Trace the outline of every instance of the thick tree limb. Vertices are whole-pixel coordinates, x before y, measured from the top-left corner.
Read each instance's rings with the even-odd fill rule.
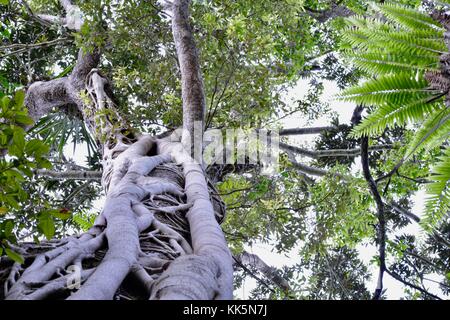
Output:
[[[305,8],[306,12],[312,17],[318,21],[322,23],[326,22],[331,19],[333,19],[339,17],[348,17],[354,14],[355,13],[345,6],[338,4],[342,1],[331,1],[330,8],[323,10],[317,10],[306,7]]]
[[[52,25],[57,24],[62,25],[67,28],[71,30],[79,31],[84,21],[83,22],[82,12],[78,6],[72,4],[70,0],[59,0],[64,9],[67,14],[63,17],[56,16],[44,14],[38,14],[37,17],[42,20]]]
[[[279,135],[281,136],[296,135],[319,134],[323,132],[333,130],[337,128],[334,126],[323,126],[325,127],[321,127],[301,128],[292,128],[282,129],[279,131]]]
[[[68,78],[64,77],[61,78],[43,82],[39,81],[32,84],[27,91],[25,100],[25,104],[28,109],[30,117],[35,121],[51,112],[55,108],[57,108],[73,103],[68,92],[67,84]]]
[[[102,176],[102,171],[85,171],[75,170],[57,171],[41,169],[37,169],[39,170],[35,170],[35,174],[39,176],[43,176],[55,179],[62,180],[66,179],[71,180],[101,180]]]
[[[289,283],[283,278],[278,274],[276,268],[269,266],[258,256],[245,251],[237,256],[234,256],[235,260],[239,262],[240,264],[249,265],[256,269],[268,279],[285,292],[288,292],[290,289]]]
[[[315,159],[326,157],[355,157],[361,154],[361,148],[345,149],[318,150],[310,150],[280,142],[279,147],[284,150],[288,150],[298,154],[306,156]],[[384,145],[370,146],[367,151],[375,152],[373,151],[387,150],[391,149],[393,145],[388,144]]]
[[[197,154],[197,161],[201,163],[200,158],[203,142],[202,140],[204,127],[204,121],[206,110],[204,87],[199,62],[198,52],[189,19],[189,6],[190,0],[174,0],[172,3],[172,30],[180,68],[182,87],[183,115],[183,129],[182,142],[185,147],[189,147],[191,151]],[[197,124],[197,136],[194,136],[194,129]]]
[[[380,299],[383,291],[383,276],[386,269],[386,223],[384,203],[378,189],[377,183],[372,176],[370,171],[369,156],[369,138],[365,136],[361,138],[361,160],[363,175],[369,187],[377,207],[377,217],[378,221],[377,230],[377,239],[379,250],[379,272],[377,284],[374,294],[373,299],[378,300]],[[364,108],[358,105],[353,112],[352,123],[356,125],[361,122],[361,114]]]
[[[85,90],[85,84],[86,78],[90,71],[98,65],[100,57],[99,51],[95,50],[91,53],[85,53],[80,49],[76,64],[72,72],[69,76],[44,82],[35,82],[28,88],[25,100],[25,104],[29,110],[30,115],[34,121],[47,114],[55,108],[59,108],[63,106],[77,107],[81,112],[83,109],[83,102],[80,96],[80,92]],[[71,19],[71,23],[68,27],[73,29],[72,27],[83,23],[79,7],[73,5],[67,0],[60,0],[66,11],[67,19]]]
[[[368,153],[368,137],[363,137],[361,140],[361,159],[364,177],[369,185],[369,188],[375,201],[377,208],[378,226],[377,230],[377,234],[379,250],[379,257],[380,261],[379,272],[378,278],[377,287],[374,294],[374,300],[380,300],[383,288],[383,274],[386,268],[385,261],[386,253],[385,255],[386,245],[386,224],[384,210],[384,204],[378,189],[377,185],[370,172]]]
[[[393,272],[386,268],[385,271],[392,277],[398,281],[422,293],[423,294],[427,295],[434,299],[438,300],[442,300],[441,298],[420,287],[404,279],[400,276],[394,272]]]
[[[315,176],[322,177],[330,173],[329,172],[328,170],[313,167],[303,164],[291,159],[292,164],[294,168],[305,174]]]

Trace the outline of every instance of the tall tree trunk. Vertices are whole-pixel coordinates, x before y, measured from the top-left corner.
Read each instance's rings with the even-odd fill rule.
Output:
[[[216,197],[213,185],[208,182],[200,159],[193,159],[185,144],[170,138],[158,139],[135,131],[126,124],[117,111],[108,89],[108,80],[96,69],[100,56],[99,51],[85,54],[80,51],[77,63],[70,76],[52,81],[35,83],[28,90],[26,100],[31,116],[36,119],[56,108],[77,108],[101,147],[103,168],[102,184],[107,195],[104,208],[89,231],[81,235],[37,244],[26,243],[19,249],[26,259],[24,265],[2,261],[10,270],[3,292],[6,299],[33,299],[56,298],[81,299],[145,298],[158,299],[232,299],[232,263],[231,256],[219,224],[224,219],[225,209],[222,201]],[[174,37],[181,66],[184,118],[203,121],[204,95],[195,43],[189,25],[187,8],[189,0],[175,0],[173,4]],[[74,6],[68,1],[63,1],[66,9],[74,10]],[[89,104],[81,96],[86,92],[90,98]]]

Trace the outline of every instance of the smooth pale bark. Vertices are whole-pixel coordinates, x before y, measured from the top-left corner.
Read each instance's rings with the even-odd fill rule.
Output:
[[[315,159],[327,157],[355,157],[360,155],[361,150],[360,148],[346,149],[317,150],[310,150],[280,142],[279,145],[280,149],[284,150],[289,151]],[[370,146],[367,150],[371,152],[386,150],[392,149],[393,145],[387,144],[385,145],[380,145]]]
[[[325,127],[321,127],[301,128],[290,128],[282,129],[279,131],[279,135],[281,136],[296,135],[319,134],[326,131],[334,130],[337,128],[333,126],[323,126]]]
[[[133,157],[132,164],[122,179],[110,187],[102,214],[107,223],[106,236],[108,243],[108,250],[102,262],[97,268],[93,274],[86,282],[70,299],[92,300],[96,299],[103,300],[112,299],[117,290],[130,271],[132,266],[137,263],[140,248],[139,239],[139,226],[137,217],[132,208],[133,203],[139,202],[148,194],[154,194],[154,190],[145,190],[145,185],[139,185],[136,181],[141,175],[145,175],[167,159],[163,157],[145,157],[152,145],[148,137],[143,136],[120,156],[129,156],[128,151]],[[118,172],[124,170],[119,168]],[[139,155],[136,150],[140,151]]]
[[[244,252],[234,257],[238,262],[242,264],[251,266],[256,269],[261,273],[268,279],[284,291],[287,292],[291,289],[288,282],[278,274],[276,268],[270,266],[265,263],[258,255],[254,254],[244,251]]]
[[[192,244],[194,254],[178,260],[171,264],[167,270],[154,285],[152,298],[161,299],[232,299],[232,276],[233,272],[232,265],[232,259],[223,234],[216,219],[214,210],[209,196],[207,184],[202,167],[192,159],[183,148],[181,144],[176,144],[165,141],[158,141],[158,149],[160,153],[170,153],[176,162],[182,164],[185,181],[186,199],[192,205],[186,216],[190,224]]]
[[[112,299],[123,291],[123,284],[128,275],[133,275],[145,291],[145,298],[166,299],[232,299],[232,271],[231,255],[218,222],[223,220],[224,212],[223,203],[209,193],[211,188],[201,165],[193,159],[181,143],[159,140],[130,129],[117,112],[111,95],[108,89],[109,83],[96,68],[99,60],[99,52],[85,53],[80,51],[76,66],[68,77],[32,85],[27,92],[26,103],[36,119],[56,107],[68,112],[68,105],[78,111],[101,146],[103,171],[102,184],[107,195],[104,208],[91,229],[82,235],[44,243],[50,250],[41,247],[43,253],[36,254],[35,246],[26,246],[21,252],[28,260],[33,259],[31,264],[14,268],[10,271],[9,282],[5,283],[5,294],[7,299],[43,299],[55,296],[73,299]],[[188,64],[196,62],[198,77],[189,77],[193,67],[186,64],[187,70],[181,72],[184,81],[183,100],[187,99],[186,113],[197,109],[202,103],[199,95],[204,96],[197,80],[201,78],[196,55],[183,58],[194,45],[192,36],[185,47],[186,26],[182,23],[188,23],[187,2],[179,2],[179,19],[175,19],[174,39],[180,49],[180,59]],[[71,294],[65,284],[69,278],[66,268],[77,265],[81,270],[81,287]],[[62,2],[68,16],[75,9],[68,0]],[[82,92],[88,92],[89,102],[82,98]],[[109,117],[103,117],[107,108]]]
[[[172,29],[181,75],[183,110],[183,129],[182,142],[186,149],[190,148],[192,156],[195,149],[198,156],[201,156],[201,149],[203,145],[203,138],[204,120],[206,109],[204,86],[199,63],[198,51],[195,42],[189,20],[189,6],[190,0],[174,0],[172,3]],[[201,164],[201,160],[199,157],[195,159]],[[200,125],[196,132],[194,127]]]
[[[102,176],[102,171],[88,171],[76,170],[56,171],[43,169],[39,169],[34,171],[37,176],[41,176],[61,180],[101,180]]]

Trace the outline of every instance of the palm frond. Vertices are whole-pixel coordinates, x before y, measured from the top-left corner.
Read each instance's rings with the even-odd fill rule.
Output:
[[[76,145],[86,141],[89,157],[95,153],[97,149],[96,143],[89,132],[84,123],[84,122],[76,118],[73,118],[61,113],[53,113],[41,118],[29,132],[40,135],[44,140],[44,141],[52,146],[54,150],[61,154],[63,153],[63,148],[71,141],[75,150]]]

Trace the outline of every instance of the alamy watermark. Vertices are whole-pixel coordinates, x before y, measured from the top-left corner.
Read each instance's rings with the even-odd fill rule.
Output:
[[[270,175],[278,172],[279,168],[279,135],[277,130],[271,130],[251,128],[252,129],[236,128],[212,129],[207,130],[203,133],[202,123],[197,121],[194,125],[194,131],[193,135],[194,143],[191,143],[191,136],[188,132],[181,129],[175,131],[171,136],[171,141],[178,141],[182,140],[184,147],[192,155],[194,159],[201,159],[203,155],[203,162],[206,166],[211,165],[233,164],[242,165],[247,164],[259,165],[261,170],[260,173],[264,175]],[[203,146],[202,150],[197,146]],[[203,143],[196,143],[199,141]]]

